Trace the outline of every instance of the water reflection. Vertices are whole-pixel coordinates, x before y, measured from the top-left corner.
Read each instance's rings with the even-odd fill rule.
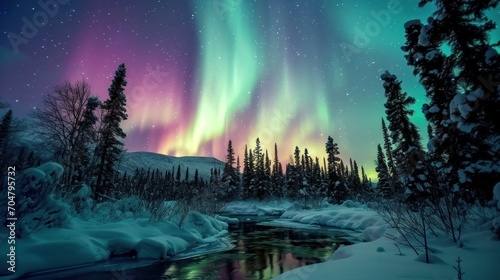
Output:
[[[321,262],[330,257],[334,250],[342,244],[352,244],[348,240],[348,236],[342,232],[335,232],[335,235],[318,234],[312,231],[298,230],[260,226],[255,223],[241,223],[238,228],[232,230],[231,237],[236,247],[230,251],[172,262],[163,275],[167,279],[226,279],[230,280],[251,279],[270,279],[291,269],[302,266]]]

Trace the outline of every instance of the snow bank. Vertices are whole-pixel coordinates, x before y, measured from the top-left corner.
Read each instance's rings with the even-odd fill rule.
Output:
[[[381,279],[456,279],[457,274],[454,268],[458,256],[462,260],[461,267],[466,274],[468,279],[496,279],[500,272],[498,265],[500,258],[500,241],[492,235],[491,231],[483,231],[467,234],[462,237],[462,246],[452,242],[448,238],[430,239],[429,244],[435,253],[430,255],[430,264],[425,263],[425,255],[421,254],[417,256],[410,248],[401,246],[397,247],[394,241],[382,235],[387,230],[385,225],[374,217],[374,213],[369,210],[357,208],[351,209],[340,206],[335,206],[339,209],[326,209],[304,213],[285,213],[284,215],[299,221],[309,222],[313,220],[324,223],[337,219],[333,224],[345,225],[351,225],[353,229],[366,227],[363,233],[371,241],[348,246],[340,246],[326,262],[296,268],[272,279],[277,280],[336,279],[350,280]]]
[[[262,216],[266,215],[271,216],[277,216],[281,215],[288,209],[292,207],[296,207],[297,206],[287,201],[279,202],[276,201],[272,202],[256,202],[236,201],[228,204],[222,211],[222,215],[251,215]]]
[[[384,235],[387,225],[377,213],[372,210],[366,208],[362,205],[351,202],[347,202],[340,206],[332,206],[326,209],[312,210],[294,210],[286,211],[279,219],[286,219],[298,223],[313,225],[325,226],[351,230],[362,231],[362,236],[365,241],[371,241],[379,238]]]
[[[235,225],[239,224],[239,220],[236,218],[232,218],[224,216],[217,216],[216,219],[217,219],[224,222],[228,224]]]
[[[24,257],[18,259],[15,276],[19,276],[25,273],[72,266],[102,261],[114,256],[126,254],[135,254],[138,258],[161,259],[167,259],[179,253],[196,244],[204,244],[212,242],[219,242],[223,236],[227,235],[227,224],[214,218],[191,212],[186,218],[183,224],[183,228],[179,228],[171,222],[154,222],[150,223],[145,219],[133,219],[101,225],[95,222],[84,221],[74,217],[67,228],[48,228],[32,234],[28,237],[19,240],[16,254]]]

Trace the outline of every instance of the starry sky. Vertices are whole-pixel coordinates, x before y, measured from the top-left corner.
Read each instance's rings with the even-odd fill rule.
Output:
[[[418,9],[418,0],[397,1],[285,0],[253,0],[99,1],[53,0],[57,5],[42,6],[36,1],[4,1],[0,3],[2,37],[0,48],[0,97],[11,105],[15,115],[22,117],[38,106],[43,96],[66,79],[73,82],[84,79],[91,84],[93,92],[103,100],[107,98],[107,91],[118,65],[125,62],[128,84],[125,90],[129,119],[123,123],[128,151],[149,151],[179,156],[192,155],[212,156],[224,160],[228,139],[232,140],[237,153],[242,157],[245,143],[254,148],[256,138],[260,137],[264,149],[274,150],[274,143],[278,143],[280,160],[286,164],[296,145],[303,151],[307,147],[311,156],[325,157],[325,141],[330,134],[338,144],[343,160],[353,158],[364,167],[371,178],[376,179],[374,168],[377,144],[382,142],[381,119],[384,115],[384,94],[380,76],[387,68],[403,81],[403,88],[417,99],[413,120],[426,137],[426,123],[420,109],[425,100],[423,91],[405,61],[400,47],[405,42],[403,24],[410,19],[418,18],[424,21],[434,10],[432,4]]]

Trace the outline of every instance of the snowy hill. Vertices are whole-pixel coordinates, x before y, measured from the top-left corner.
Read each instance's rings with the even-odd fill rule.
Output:
[[[189,167],[189,174],[190,178],[194,178],[195,170],[198,169],[200,178],[206,179],[210,179],[210,168],[217,168],[224,169],[224,162],[212,157],[189,156],[181,157],[177,157],[154,153],[148,152],[131,152],[125,154],[120,166],[120,171],[132,174],[138,168],[142,168],[146,169],[150,168],[153,170],[159,169],[162,173],[168,170],[172,170],[173,166],[177,171],[177,166],[180,165],[182,177],[185,176],[186,167]]]

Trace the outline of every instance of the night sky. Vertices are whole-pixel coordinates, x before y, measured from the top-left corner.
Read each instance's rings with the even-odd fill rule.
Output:
[[[65,80],[74,81],[85,79],[91,84],[93,92],[103,100],[107,98],[107,91],[118,65],[125,62],[128,84],[125,91],[129,118],[123,125],[127,136],[125,141],[128,151],[149,151],[179,156],[188,155],[212,156],[224,160],[228,140],[232,139],[238,155],[242,156],[245,143],[254,148],[256,138],[260,137],[263,147],[271,152],[277,141],[281,160],[286,163],[296,146],[307,148],[312,156],[324,157],[326,137],[330,134],[339,145],[342,159],[347,160],[351,157],[365,167],[369,177],[376,179],[374,164],[377,144],[382,142],[381,119],[384,115],[384,93],[380,76],[387,68],[403,81],[403,88],[417,99],[413,121],[421,128],[422,136],[426,139],[426,122],[420,111],[425,99],[423,91],[407,65],[400,48],[405,42],[403,24],[410,19],[418,18],[424,21],[434,11],[432,4],[422,9],[417,7],[418,0],[402,1],[303,1],[285,0],[261,1],[247,0],[151,1],[95,1],[61,0],[58,8],[49,5],[50,15],[35,1],[1,1],[0,92],[2,99],[11,105],[15,115],[22,118],[39,105],[43,95]],[[25,26],[26,37],[22,35],[23,26],[35,24],[36,31]]]

